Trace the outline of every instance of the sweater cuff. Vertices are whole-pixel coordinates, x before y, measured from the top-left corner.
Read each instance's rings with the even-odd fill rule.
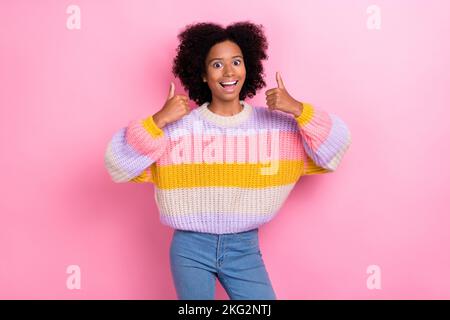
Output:
[[[303,105],[303,109],[301,114],[297,117],[295,117],[295,119],[298,123],[300,126],[304,126],[309,122],[310,122],[313,117],[314,113],[314,107],[309,103],[305,103],[304,101]]]
[[[150,135],[155,138],[160,137],[161,137],[164,135],[164,131],[156,125],[152,116],[149,116],[142,121],[143,126]]]

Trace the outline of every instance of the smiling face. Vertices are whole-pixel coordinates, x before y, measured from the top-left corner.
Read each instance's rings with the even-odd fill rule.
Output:
[[[239,46],[230,40],[226,40],[211,47],[211,48],[205,60],[205,66],[207,74],[203,76],[203,81],[206,81],[211,91],[213,100],[224,101],[231,101],[235,100],[239,101],[239,94],[245,81],[246,72],[243,55]]]

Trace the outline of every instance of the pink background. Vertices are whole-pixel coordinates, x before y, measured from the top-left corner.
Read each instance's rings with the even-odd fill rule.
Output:
[[[449,180],[450,151],[448,146],[450,109],[449,72],[450,1],[366,1],[360,0],[322,1],[210,1],[10,1],[0,1],[0,131],[2,180],[0,194],[0,299],[176,299],[167,256],[173,230],[160,224],[151,184],[114,184],[104,166],[103,158],[107,143],[114,133],[131,120],[155,113],[164,103],[172,76],[170,70],[178,41],[176,35],[188,23],[204,21],[226,24],[247,19],[264,25],[269,42],[269,59],[265,64],[268,86],[249,102],[255,105],[265,105],[264,91],[276,86],[275,72],[280,70],[287,90],[298,100],[312,103],[343,118],[352,132],[352,144],[338,170],[333,174],[304,177],[300,180],[275,220],[260,229],[262,254],[279,299],[450,299],[450,243],[449,192],[445,183]],[[72,3],[81,8],[81,30],[66,29],[67,8]],[[381,7],[381,30],[368,30],[366,10],[372,3]],[[81,269],[81,290],[68,290],[66,267],[77,264]],[[370,264],[381,268],[381,289],[369,290],[366,284]],[[225,292],[218,283],[216,298],[227,299]],[[176,93],[184,93],[176,78]]]

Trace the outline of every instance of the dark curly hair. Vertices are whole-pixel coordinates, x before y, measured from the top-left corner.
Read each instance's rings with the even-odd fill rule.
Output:
[[[177,49],[177,54],[173,62],[172,73],[181,80],[184,89],[188,91],[189,98],[194,101],[199,105],[205,102],[211,102],[212,95],[207,83],[202,81],[202,75],[206,74],[205,61],[211,47],[216,44],[224,41],[229,40],[237,44],[240,48],[243,54],[244,62],[246,69],[246,78],[238,98],[243,101],[246,97],[253,97],[258,89],[265,88],[266,84],[263,78],[264,72],[262,60],[268,58],[266,52],[268,45],[266,38],[264,34],[262,25],[257,25],[247,21],[235,23],[224,28],[218,24],[202,22],[188,25],[178,36],[180,43]]]

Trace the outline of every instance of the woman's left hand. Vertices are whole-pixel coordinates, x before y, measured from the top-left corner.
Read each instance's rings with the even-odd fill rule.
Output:
[[[287,91],[282,80],[279,72],[276,72],[276,78],[278,86],[277,88],[270,89],[265,92],[266,96],[266,103],[271,111],[275,110],[279,110],[293,115],[297,118],[302,112],[303,108],[303,104],[292,97],[290,95]]]

